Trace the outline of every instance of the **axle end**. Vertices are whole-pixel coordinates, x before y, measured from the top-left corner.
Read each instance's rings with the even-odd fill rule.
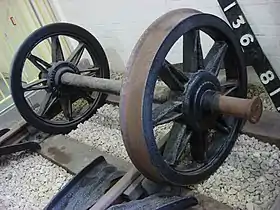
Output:
[[[251,104],[248,105],[248,112],[247,110],[248,121],[253,124],[256,124],[260,120],[263,110],[263,104],[261,99],[259,98],[261,97],[253,97],[251,100]]]
[[[262,100],[258,97],[254,97],[251,99],[238,98],[221,95],[217,94],[215,98],[217,102],[214,104],[218,104],[218,106],[214,106],[215,109],[221,113],[226,114],[233,116],[242,118],[249,121],[250,123],[255,124],[260,120],[263,110],[263,105]]]

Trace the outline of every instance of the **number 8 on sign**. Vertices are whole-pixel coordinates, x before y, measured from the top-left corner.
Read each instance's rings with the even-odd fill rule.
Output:
[[[267,72],[260,75],[261,82],[266,85],[275,78],[274,73],[273,72],[269,70],[268,72],[267,70]]]

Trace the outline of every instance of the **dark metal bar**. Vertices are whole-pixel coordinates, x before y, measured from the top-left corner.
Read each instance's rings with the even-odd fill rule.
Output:
[[[97,91],[116,95],[120,95],[121,87],[122,85],[122,81],[102,78],[92,77],[81,75],[69,73],[64,73],[61,77],[61,83],[65,85],[74,86],[85,88],[88,88]],[[154,101],[160,103],[166,102],[169,97],[169,92],[170,94],[169,88],[164,88],[158,87],[156,86],[155,90],[155,94]]]
[[[197,70],[194,66],[193,64],[195,63],[195,54],[194,50],[195,48],[195,44],[194,39],[195,41],[196,32],[194,31],[188,33],[183,35],[183,71],[186,72],[194,72]]]
[[[0,146],[4,146],[18,143],[19,142],[28,136],[29,134],[27,127],[29,125],[23,120],[21,121],[9,131],[0,137]]]
[[[11,145],[0,147],[0,156],[3,155],[11,154],[14,153],[22,151],[27,150],[35,151],[41,149],[40,145],[38,144],[40,143],[34,142],[25,142],[27,143],[23,143]]]

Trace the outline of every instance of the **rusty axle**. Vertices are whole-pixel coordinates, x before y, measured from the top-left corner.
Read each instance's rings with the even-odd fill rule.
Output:
[[[112,94],[119,95],[120,93],[122,82],[117,80],[113,80],[102,78],[85,76],[71,73],[64,73],[61,77],[61,82],[62,84],[72,86],[85,88],[89,88],[96,91]]]
[[[229,115],[242,118],[247,120],[251,123],[253,124],[257,123],[260,119],[262,114],[263,108],[262,100],[258,97],[255,97],[251,99],[236,98],[234,97],[225,96],[218,94],[216,94],[214,100],[217,101],[216,106],[215,105],[211,108],[215,109],[221,113],[228,115]]]
[[[206,105],[214,111],[233,116],[242,118],[247,120],[252,123],[257,123],[261,117],[262,111],[262,102],[260,98],[256,97],[252,99],[245,99],[233,97],[225,96],[218,94],[214,94],[214,98],[208,99],[209,103]],[[97,91],[116,95],[120,95],[122,83],[121,81],[101,78],[85,76],[71,73],[64,73],[61,77],[61,83],[65,85],[74,86],[91,89]],[[155,97],[153,101],[162,103],[168,100],[169,94],[168,88],[165,89],[156,87],[155,92]]]
[[[112,94],[116,95],[120,95],[120,94],[122,83],[121,81],[102,78],[85,76],[66,72],[61,77],[61,78],[60,82],[65,85],[73,86],[77,87],[86,88],[100,92]],[[169,96],[169,90],[167,89],[164,90],[163,88],[156,87],[154,101],[158,103],[161,103],[166,102]]]

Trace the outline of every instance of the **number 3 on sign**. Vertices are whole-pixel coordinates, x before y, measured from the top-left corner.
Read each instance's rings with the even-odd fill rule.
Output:
[[[247,46],[251,43],[249,42],[254,42],[254,37],[250,34],[246,34],[242,36],[240,40],[241,45],[243,46]],[[235,29],[239,28],[242,25],[246,23],[246,22],[243,17],[242,15],[239,15],[236,21],[237,22],[232,22],[232,27]]]
[[[237,18],[236,22],[232,22],[232,27],[236,29],[240,27],[242,25],[240,24],[245,24],[246,23],[242,15],[239,15],[238,20]]]

